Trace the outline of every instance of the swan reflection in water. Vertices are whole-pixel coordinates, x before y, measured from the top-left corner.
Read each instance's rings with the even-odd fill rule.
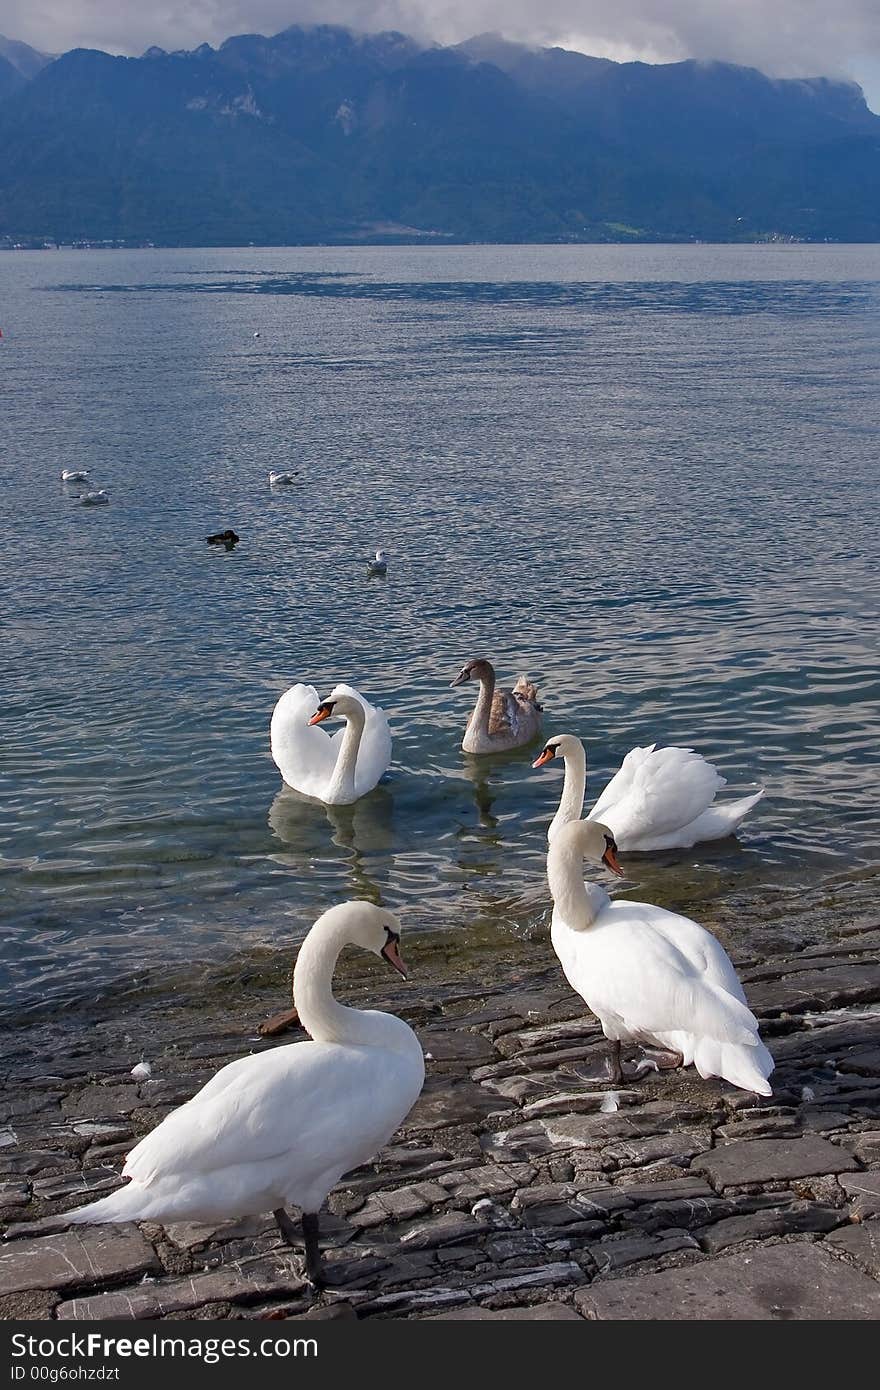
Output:
[[[460,765],[460,775],[470,783],[479,818],[479,825],[487,830],[496,831],[500,819],[492,810],[494,804],[509,778],[506,774],[506,769],[511,768],[518,777],[529,764],[524,762],[522,750],[516,749],[489,756],[464,755]],[[501,844],[501,837],[496,835],[481,837],[488,843]],[[470,834],[469,827],[463,825],[461,833]],[[517,795],[511,787],[508,792],[513,796]]]
[[[326,805],[284,786],[275,797],[268,812],[268,825],[274,833],[295,855],[298,867],[306,868],[327,849],[325,820],[330,823],[332,843],[347,852],[345,856],[349,866],[351,889],[360,897],[378,904],[381,900],[381,891],[377,882],[365,870],[365,855],[391,857],[395,845],[393,826],[394,799],[389,789],[382,786],[350,805]],[[290,854],[272,856],[289,864]]]

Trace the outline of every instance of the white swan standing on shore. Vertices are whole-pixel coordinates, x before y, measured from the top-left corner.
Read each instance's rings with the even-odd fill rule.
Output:
[[[174,1111],[132,1149],[122,1170],[129,1183],[96,1202],[66,1214],[72,1223],[189,1220],[210,1222],[272,1211],[284,1238],[292,1245],[297,1230],[285,1207],[301,1208],[307,1275],[316,1286],[323,1282],[318,1241],[318,1212],[329,1191],[345,1172],[370,1160],[394,1133],[420,1094],[424,1078],[423,1049],[411,1028],[394,1014],[343,1007],[332,996],[332,974],[341,949],[349,943],[381,955],[406,978],[398,947],[400,925],[394,914],[366,902],[348,902],[329,909],[316,921],[299,950],[293,980],[294,1002],[302,1025],[313,1039],[243,1057],[222,1068],[191,1100]]]
[[[568,981],[599,1020],[611,1045],[612,1081],[624,1079],[619,1055],[623,1041],[656,1045],[679,1056],[684,1065],[693,1064],[702,1077],[721,1076],[739,1088],[766,1096],[773,1093],[767,1080],[775,1063],[764,1045],[734,967],[719,942],[696,922],[653,905],[625,900],[612,901],[600,886],[583,882],[583,860],[621,874],[615,839],[608,827],[593,820],[575,821],[559,828],[548,850],[547,875],[554,904],[550,938]]]
[[[588,819],[601,821],[609,826],[621,851],[651,851],[669,848],[689,848],[699,842],[721,838],[732,833],[764,793],[764,789],[738,800],[716,804],[713,797],[726,782],[712,765],[692,750],[677,747],[661,748],[633,748],[588,814]],[[586,752],[578,737],[562,734],[549,739],[532,767],[541,767],[560,754],[564,760],[565,774],[560,805],[547,832],[551,842],[561,826],[581,817],[586,787]]]
[[[351,804],[374,788],[391,763],[392,740],[387,718],[381,709],[374,707],[352,687],[344,684],[337,685],[325,701],[320,701],[315,687],[297,684],[283,694],[274,708],[270,728],[271,754],[287,786],[329,805]],[[345,719],[345,727],[332,736],[316,726],[332,716]]]

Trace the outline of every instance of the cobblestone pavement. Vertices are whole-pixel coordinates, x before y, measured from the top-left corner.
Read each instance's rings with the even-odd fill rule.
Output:
[[[880,926],[865,920],[850,922],[833,942],[740,968],[747,992],[777,1063],[773,1096],[765,1101],[689,1071],[650,1073],[614,1092],[602,1073],[604,1046],[597,1027],[540,946],[460,963],[442,961],[443,995],[418,980],[392,993],[387,975],[342,963],[336,990],[347,1001],[394,1009],[417,1027],[428,1055],[426,1089],[404,1126],[374,1164],[349,1175],[332,1194],[321,1220],[330,1287],[316,1297],[300,1277],[298,1253],[283,1245],[269,1215],[212,1226],[182,1223],[65,1228],[64,1211],[118,1185],[123,1153],[234,1055],[297,1040],[298,1032],[267,1041],[256,1035],[258,1020],[284,1003],[277,986],[249,982],[199,998],[112,1000],[90,1018],[59,1016],[7,1035],[0,1100],[0,1318],[97,1318],[874,1319],[880,1309]],[[137,1082],[129,1073],[141,1057],[150,1060],[152,1075]]]

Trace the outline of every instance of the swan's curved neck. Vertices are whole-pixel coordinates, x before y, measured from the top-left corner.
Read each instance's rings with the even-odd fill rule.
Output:
[[[328,796],[332,798],[343,797],[354,797],[355,785],[355,775],[358,753],[365,726],[365,712],[358,702],[353,702],[352,707],[345,715],[346,725],[333,773],[328,790]]]
[[[592,925],[600,909],[607,901],[607,895],[596,885],[585,883],[583,877],[583,858],[578,851],[557,842],[549,847],[547,862],[547,875],[555,911],[566,925],[573,930],[585,930]]]
[[[293,982],[294,1002],[301,1024],[315,1041],[361,1045],[389,1045],[388,1022],[391,1016],[374,1011],[366,1012],[341,1005],[332,993],[332,979],[338,956],[349,940],[344,926],[315,925],[301,946],[294,969]]]
[[[494,670],[490,671],[480,675],[480,688],[476,704],[469,723],[471,732],[489,735],[489,722],[496,681]]]
[[[586,786],[586,754],[582,745],[578,744],[576,748],[564,754],[564,763],[565,771],[563,789],[558,809],[548,829],[548,840],[552,841],[558,830],[565,824],[580,819],[583,808]]]

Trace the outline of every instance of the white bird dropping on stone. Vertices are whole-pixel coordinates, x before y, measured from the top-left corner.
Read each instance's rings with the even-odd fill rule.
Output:
[[[152,1074],[152,1068],[150,1063],[142,1061],[132,1069],[130,1074],[134,1079],[139,1081],[148,1079]]]
[[[604,1096],[600,1105],[600,1111],[604,1113],[610,1113],[618,1111],[619,1107],[619,1093],[614,1090],[610,1090]]]
[[[803,1086],[801,1089],[801,1098],[802,1102],[812,1102],[815,1098],[815,1092],[813,1088],[809,1086]]]

